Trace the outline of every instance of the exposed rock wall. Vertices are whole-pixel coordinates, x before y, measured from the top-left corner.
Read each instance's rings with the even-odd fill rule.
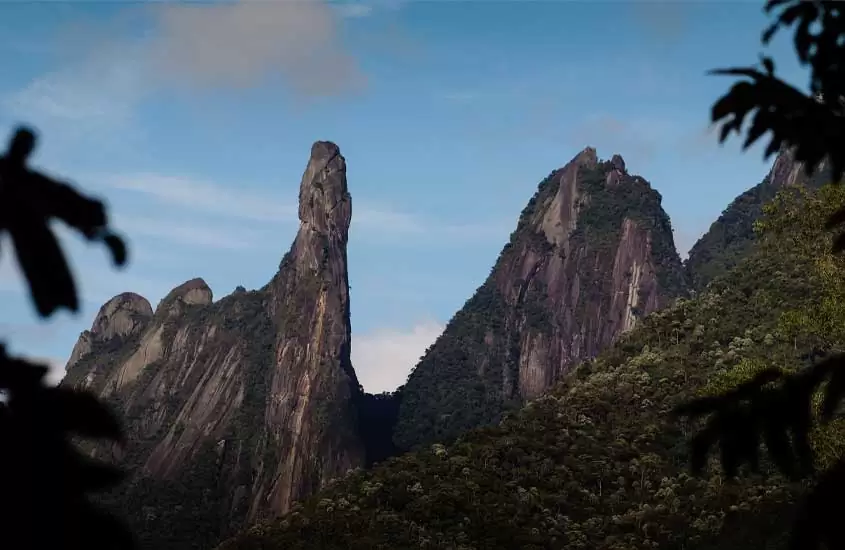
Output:
[[[108,452],[135,470],[135,490],[111,500],[148,509],[143,518],[133,517],[151,547],[184,547],[185,541],[168,538],[167,530],[179,522],[200,520],[179,514],[187,507],[206,508],[203,521],[220,535],[249,521],[286,512],[294,501],[310,494],[326,482],[364,464],[364,449],[358,437],[354,402],[360,389],[350,362],[350,321],[346,247],[351,211],[344,158],[332,142],[316,142],[300,185],[300,229],[276,276],[260,291],[240,290],[214,303],[211,290],[202,279],[193,279],[172,290],[152,312],[148,302],[135,294],[121,294],[102,307],[90,330],[81,335],[70,360],[65,384],[92,388],[119,409],[128,420],[131,442],[127,449],[94,449],[95,453]],[[189,501],[170,510],[165,503],[168,495]]]
[[[453,319],[410,376],[404,392],[396,434],[397,443],[406,448],[451,438],[478,425],[496,421],[504,411],[546,391],[575,363],[594,356],[635,324],[638,317],[661,307],[685,289],[680,261],[675,250],[669,220],[660,205],[660,196],[642,178],[629,174],[620,155],[602,163],[593,148],[587,148],[544,181],[521,215],[518,226],[492,270],[489,278]]]

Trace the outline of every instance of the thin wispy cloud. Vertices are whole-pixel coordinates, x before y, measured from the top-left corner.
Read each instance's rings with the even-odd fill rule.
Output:
[[[614,153],[634,155],[645,161],[652,160],[665,143],[670,143],[680,132],[679,128],[671,120],[651,117],[638,117],[630,119],[624,119],[603,113],[597,113],[586,117],[572,127],[569,133],[569,142],[575,146],[582,147],[586,145],[598,146],[602,144],[613,149]]]
[[[138,35],[122,16],[109,23],[81,24],[69,27],[57,40],[57,53],[66,61],[63,67],[37,77],[27,85],[0,98],[0,108],[7,119],[26,120],[54,136],[66,134],[69,141],[93,131],[123,131],[129,127],[140,105],[155,93],[182,87],[193,89],[238,89],[257,86],[280,75],[295,96],[309,97],[330,96],[361,90],[367,81],[354,56],[347,51],[341,37],[343,20],[366,17],[374,9],[369,4],[347,3],[333,6],[321,0],[294,2],[286,0],[237,0],[229,2],[149,2],[143,7],[149,32]],[[136,26],[140,20],[129,18]]]
[[[70,143],[96,133],[119,131],[124,134],[133,130],[137,106],[149,93],[151,86],[136,58],[131,51],[113,52],[107,51],[77,63],[45,74],[35,79],[23,88],[0,99],[0,107],[7,117],[19,120],[25,120],[51,135],[53,140],[61,140]]]
[[[203,4],[163,4],[155,7],[156,31],[149,43],[151,66],[155,75],[167,81],[197,86],[233,87],[254,86],[269,75],[282,74],[292,90],[306,96],[333,95],[359,89],[367,82],[355,58],[345,50],[340,34],[340,12],[321,1],[293,2],[282,0],[239,0],[234,2]],[[352,4],[346,8],[346,16],[363,15],[366,8],[357,8]]]
[[[477,92],[466,90],[458,90],[454,91],[449,91],[435,94],[435,97],[449,102],[460,103],[466,103],[471,102],[479,98],[480,94]]]
[[[298,223],[298,206],[293,202],[284,200],[281,194],[273,194],[246,188],[204,181],[192,177],[143,173],[134,175],[92,176],[85,178],[101,190],[122,191],[145,196],[162,205],[177,207],[183,211],[254,224],[281,224]],[[353,198],[352,232],[362,231],[371,237],[388,241],[415,236],[433,242],[449,241],[459,243],[506,236],[513,223],[511,219],[477,223],[456,223],[418,215],[364,198]],[[170,231],[174,240],[213,247],[217,235],[221,235],[218,246],[235,249],[253,246],[264,235],[259,228],[242,226],[238,233],[226,238],[221,230],[213,231],[201,223],[192,221],[173,223],[165,219],[160,221],[128,217],[117,219],[122,225],[125,218],[129,225],[124,229],[166,239]]]
[[[285,201],[279,196],[259,193],[204,181],[186,176],[172,176],[150,173],[108,176],[90,179],[99,185],[112,189],[132,192],[148,196],[162,203],[182,207],[199,212],[233,218],[246,219],[258,222],[283,222],[297,220],[298,206],[294,203]]]
[[[176,222],[164,219],[147,217],[136,217],[120,215],[115,218],[116,225],[124,232],[134,237],[143,236],[159,240],[183,245],[235,251],[256,249],[269,242],[271,235],[266,232],[258,231],[238,225],[231,224],[227,227],[212,226],[194,221],[188,222]]]
[[[375,9],[374,5],[365,3],[357,3],[342,3],[330,4],[331,8],[335,10],[341,17],[353,19],[368,17],[374,13]]]

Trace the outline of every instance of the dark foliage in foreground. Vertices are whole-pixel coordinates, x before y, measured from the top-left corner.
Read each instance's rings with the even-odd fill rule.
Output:
[[[0,535],[5,543],[34,548],[132,548],[134,544],[129,531],[112,516],[94,506],[88,499],[89,493],[113,486],[123,479],[122,471],[84,456],[71,441],[72,436],[123,441],[122,429],[118,419],[90,393],[45,385],[47,367],[9,356],[0,343],[0,387],[7,400],[0,407],[0,436],[4,444],[0,459],[0,483],[3,499],[0,515]],[[126,248],[122,240],[108,229],[107,215],[102,202],[84,196],[69,185],[55,181],[29,168],[27,160],[35,145],[35,134],[30,130],[21,127],[15,134],[6,154],[0,158],[0,234],[9,233],[37,311],[43,318],[63,308],[75,312],[79,302],[74,282],[60,246],[48,223],[54,219],[62,221],[90,240],[103,242],[109,249],[115,264],[122,265],[126,262]]]
[[[794,27],[794,46],[801,64],[810,67],[810,96],[777,78],[772,58],[761,57],[762,70],[754,67],[722,69],[712,73],[744,77],[712,106],[712,121],[721,124],[720,141],[725,141],[731,132],[742,134],[745,120],[753,113],[745,133],[744,149],[749,147],[769,132],[770,138],[764,154],[769,156],[785,147],[792,149],[808,175],[823,168],[829,169],[834,183],[840,182],[845,171],[845,10],[840,2],[788,0],[768,0],[766,12],[779,10],[775,22],[764,31],[762,39],[764,45],[782,28]],[[690,417],[710,416],[706,426],[692,441],[692,466],[698,472],[705,466],[705,457],[711,446],[720,446],[722,467],[728,476],[733,477],[742,463],[758,470],[762,443],[781,472],[793,479],[814,475],[814,458],[809,436],[816,424],[831,421],[845,393],[845,355],[834,350],[817,365],[795,373],[786,374],[775,368],[765,370],[752,380],[720,395],[703,398],[682,405],[675,412]],[[829,549],[845,547],[845,532],[839,528],[844,503],[841,496],[845,490],[845,455],[819,476],[799,515],[790,545],[794,549],[814,549],[825,543]],[[845,208],[838,208],[827,216],[826,229],[833,229],[845,223]],[[845,251],[845,232],[831,241],[834,252]],[[814,414],[813,400],[822,391],[823,399],[819,414]]]

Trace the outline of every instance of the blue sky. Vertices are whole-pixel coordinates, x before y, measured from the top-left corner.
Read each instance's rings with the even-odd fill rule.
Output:
[[[710,68],[755,63],[765,18],[761,2],[425,1],[385,0],[328,4],[320,1],[245,0],[206,3],[114,2],[4,2],[0,7],[0,128],[9,133],[17,121],[29,122],[43,133],[34,163],[108,199],[116,225],[131,238],[132,265],[124,271],[112,271],[102,250],[88,248],[73,235],[65,235],[85,301],[82,313],[38,321],[6,254],[0,257],[0,333],[14,349],[63,365],[80,331],[88,327],[102,302],[123,290],[137,291],[156,304],[171,288],[197,275],[205,278],[219,299],[240,284],[253,289],[269,280],[296,232],[296,190],[313,140],[336,141],[347,159],[354,213],[349,248],[354,364],[367,391],[393,390],[485,276],[539,181],[589,144],[605,159],[617,152],[661,193],[682,255],[737,194],[760,181],[768,168],[758,149],[741,155],[736,141],[720,149],[707,129],[710,105],[732,82],[704,74]],[[770,47],[783,76],[804,85],[787,42]]]

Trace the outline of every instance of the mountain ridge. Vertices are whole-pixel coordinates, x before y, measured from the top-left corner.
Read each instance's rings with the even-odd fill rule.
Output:
[[[705,290],[649,315],[593,359],[583,361],[545,393],[495,424],[467,431],[450,444],[427,444],[367,471],[353,473],[296,506],[291,513],[275,521],[254,526],[220,545],[217,550],[373,548],[494,548],[623,550],[633,548],[707,550],[781,547],[787,542],[797,503],[811,483],[790,483],[765,459],[760,474],[744,473],[728,484],[713,455],[701,476],[688,475],[689,438],[701,425],[677,420],[670,411],[693,397],[717,394],[748,380],[774,364],[791,372],[804,367],[809,349],[836,347],[830,336],[845,337],[843,302],[829,299],[845,292],[843,259],[830,253],[831,233],[823,228],[829,212],[845,203],[843,188],[793,193],[787,185],[786,195],[764,211],[754,244],[735,268],[714,279]],[[839,418],[810,435],[821,467],[838,459],[845,448],[845,420]]]
[[[131,519],[145,546],[157,548],[206,548],[247,525],[289,512],[294,503],[317,493],[331,480],[374,463],[393,464],[401,451],[454,442],[477,428],[492,427],[561,385],[574,366],[587,364],[628,337],[647,317],[686,296],[694,269],[680,261],[660,194],[640,175],[631,174],[620,154],[603,161],[590,146],[542,180],[485,280],[433,343],[398,392],[375,396],[363,392],[349,356],[351,337],[346,249],[351,212],[344,157],[332,142],[315,142],[299,190],[299,231],[272,278],[257,291],[240,288],[217,301],[202,278],[191,279],[171,290],[153,310],[147,299],[133,293],[122,293],[102,306],[90,329],[82,333],[72,352],[64,384],[91,389],[127,415],[133,443],[128,448],[88,449],[133,467],[138,474],[127,496],[108,495],[104,504],[134,511]],[[786,155],[778,157],[771,171],[777,181],[797,180],[796,168]]]

